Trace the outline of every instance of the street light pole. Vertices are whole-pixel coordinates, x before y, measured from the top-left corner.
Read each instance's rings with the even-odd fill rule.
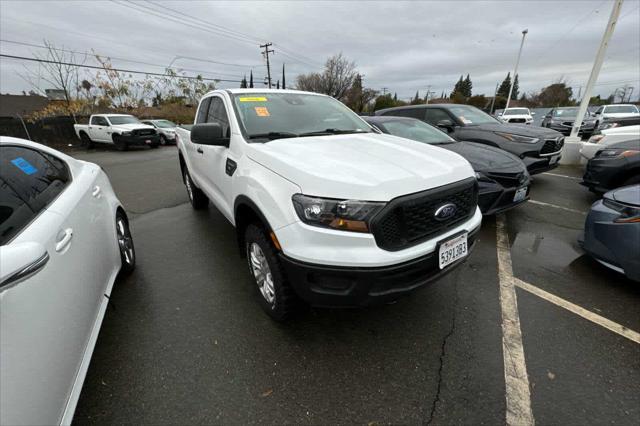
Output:
[[[519,63],[526,35],[528,33],[528,29],[526,29],[522,31],[522,38],[514,70],[511,82],[510,88],[505,107],[505,111],[509,106],[509,105],[517,73]]]

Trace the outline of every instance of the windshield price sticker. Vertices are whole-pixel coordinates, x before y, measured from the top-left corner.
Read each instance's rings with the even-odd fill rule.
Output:
[[[463,116],[459,116],[460,120],[465,124],[472,124],[472,121],[467,119]]]
[[[239,98],[240,102],[266,102],[268,98],[264,97],[241,97]]]
[[[37,168],[33,166],[33,165],[23,158],[19,157],[11,161],[11,163],[17,167],[24,173],[27,175],[31,175],[37,172]]]
[[[270,115],[269,111],[268,111],[267,107],[262,107],[256,107],[254,108],[257,115],[257,116],[262,117],[269,117]]]

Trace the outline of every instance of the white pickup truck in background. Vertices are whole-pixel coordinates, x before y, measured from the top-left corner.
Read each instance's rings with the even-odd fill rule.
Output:
[[[235,227],[241,255],[246,258],[260,305],[273,319],[282,320],[291,314],[300,300],[316,306],[363,306],[390,302],[446,274],[465,260],[472,248],[483,216],[477,206],[478,189],[474,171],[469,163],[458,154],[431,145],[380,133],[335,99],[320,94],[288,90],[231,89],[211,91],[201,99],[192,129],[176,128],[180,167],[189,198],[195,209],[205,208],[210,201]]]
[[[119,114],[95,114],[90,116],[89,125],[81,124],[75,124],[74,128],[83,145],[88,148],[92,147],[94,143],[99,143],[114,144],[118,150],[127,150],[129,146],[142,145],[150,146],[152,148],[157,148],[160,142],[158,134],[154,127],[140,122],[137,118],[131,115]]]

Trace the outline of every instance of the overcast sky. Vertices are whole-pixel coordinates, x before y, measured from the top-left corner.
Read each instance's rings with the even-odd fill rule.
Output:
[[[521,91],[534,91],[563,77],[576,89],[585,84],[612,7],[613,1],[447,1],[413,2],[384,1],[374,2],[296,2],[66,1],[0,1],[0,53],[30,57],[43,49],[11,43],[7,41],[42,45],[44,39],[68,50],[96,52],[111,57],[115,67],[160,73],[170,63],[192,76],[200,72],[206,77],[239,80],[252,69],[257,82],[267,74],[258,44],[267,41],[273,42],[272,71],[273,80],[280,79],[282,64],[286,63],[288,87],[298,74],[319,70],[328,56],[340,52],[356,63],[366,86],[380,90],[384,87],[402,99],[412,97],[418,89],[422,97],[429,86],[439,96],[442,91],[449,92],[461,74],[471,74],[474,94],[492,95],[496,84],[514,67],[523,28],[528,30],[519,71]],[[626,0],[595,89],[596,94],[607,96],[618,87],[628,84],[635,86],[634,100],[640,91],[640,0]],[[24,68],[38,65],[0,57],[0,93],[18,93],[31,88],[17,75]],[[238,83],[220,82],[217,87],[237,87]],[[196,22],[183,15],[189,15],[205,22]]]

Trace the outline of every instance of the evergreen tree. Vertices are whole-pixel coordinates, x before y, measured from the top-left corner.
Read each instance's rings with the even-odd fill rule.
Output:
[[[519,90],[519,85],[518,76],[516,73],[514,80],[513,89],[511,98],[512,100],[516,100],[518,98]]]
[[[511,84],[511,81],[510,72],[509,72],[506,77],[501,84],[497,92],[497,95],[506,99],[508,95]]]
[[[249,88],[254,88],[254,86],[252,70],[251,71],[250,73]]]
[[[277,82],[276,89],[280,89],[280,82],[278,79]]]
[[[463,82],[463,84],[462,89],[463,87],[462,95],[466,97],[471,97],[472,95],[472,82],[470,78],[470,75],[468,74]]]
[[[415,97],[411,100],[410,104],[413,105],[418,105],[422,103],[422,102],[419,96],[419,91],[416,91]]]
[[[445,98],[445,94],[444,89],[441,94],[441,97],[439,98],[444,99]]]
[[[247,83],[246,74],[241,81],[240,86],[240,88],[247,88]]]
[[[286,89],[285,82],[285,65],[283,62],[282,73],[282,89]]]
[[[452,97],[457,93],[463,94],[462,93],[464,89],[463,88],[464,83],[463,80],[463,76],[461,75],[459,80],[458,81],[455,85],[451,93],[450,92],[450,97]]]
[[[393,101],[396,102],[397,102],[398,98],[397,100],[397,93],[394,93]]]

